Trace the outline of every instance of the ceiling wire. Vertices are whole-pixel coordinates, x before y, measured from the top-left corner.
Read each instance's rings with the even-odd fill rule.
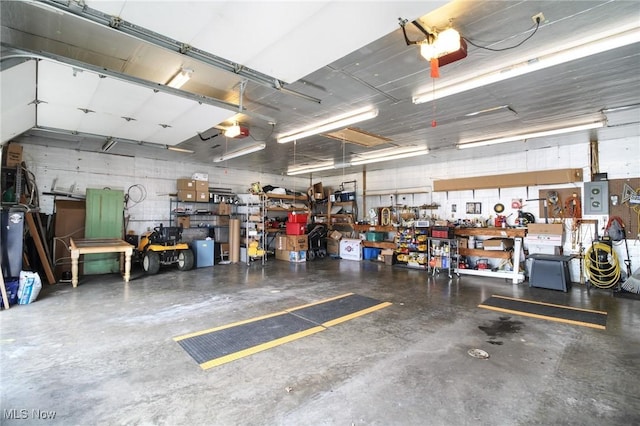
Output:
[[[492,48],[487,46],[483,46],[475,43],[469,39],[463,36],[462,37],[465,41],[475,47],[495,52],[499,52],[508,50],[513,49],[519,47],[534,36],[538,30],[540,26],[540,17],[536,17],[536,23],[532,33],[524,39],[515,45],[503,48]],[[528,31],[531,29],[527,30]]]

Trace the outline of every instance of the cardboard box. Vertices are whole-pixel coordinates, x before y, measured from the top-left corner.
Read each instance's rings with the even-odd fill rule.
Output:
[[[195,193],[195,201],[200,202],[208,202],[209,200],[209,194],[207,190],[207,192],[199,191],[196,190]]]
[[[276,250],[275,255],[276,259],[290,262],[297,263],[306,262],[306,251],[294,251],[280,250]]]
[[[304,251],[308,250],[308,235],[278,235],[275,242],[276,250],[295,251]]]
[[[196,192],[193,190],[178,189],[177,195],[178,201],[191,201],[191,202],[195,201],[196,197]]]
[[[457,239],[458,248],[468,248],[468,239],[466,238],[461,238]]]
[[[358,239],[341,239],[339,243],[340,243],[340,256],[342,259],[353,260],[362,260],[362,245],[361,247],[362,240]]]
[[[324,191],[322,183],[318,183],[313,185],[313,198],[316,200],[322,200],[326,198],[324,194]]]
[[[333,230],[328,234],[329,238],[335,240],[335,241],[339,241],[342,237],[342,233],[336,230]]]
[[[534,234],[539,235],[543,234],[550,235],[562,235],[564,232],[564,224],[527,224],[527,234]]]
[[[231,213],[231,205],[226,203],[220,203],[218,206],[218,215],[230,215]]]
[[[327,254],[332,255],[339,255],[340,248],[339,244],[339,240],[336,240],[331,238],[327,238],[326,240],[327,250]]]
[[[196,181],[206,181],[208,185],[209,176],[208,173],[197,172],[192,174],[192,179]]]
[[[198,191],[207,192],[208,194],[209,188],[209,182],[207,181],[198,180],[194,180],[195,186],[195,190]],[[207,198],[209,198],[208,196],[207,194]]]
[[[180,178],[182,179],[177,179],[177,189],[180,190],[190,190],[195,191],[196,187],[195,186],[195,181],[191,179]]]
[[[190,217],[188,216],[177,216],[176,218],[176,222],[177,226],[181,226],[181,224],[183,228],[189,228],[190,226]]]
[[[508,249],[513,247],[514,243],[514,239],[504,238],[492,238],[483,241],[483,246],[484,250],[497,251],[504,251]]]
[[[23,149],[22,145],[14,143],[9,143],[3,147],[3,154],[2,156],[4,165],[8,167],[14,167],[19,166],[22,162],[22,155]]]

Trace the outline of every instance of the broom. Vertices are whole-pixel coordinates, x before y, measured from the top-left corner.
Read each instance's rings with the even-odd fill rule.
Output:
[[[621,287],[625,290],[633,293],[640,294],[640,268],[638,268],[633,275],[630,275],[628,279],[623,283]]]

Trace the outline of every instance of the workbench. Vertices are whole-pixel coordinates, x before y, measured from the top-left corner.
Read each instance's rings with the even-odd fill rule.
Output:
[[[510,279],[514,285],[524,281],[524,274],[520,269],[520,258],[522,247],[523,238],[526,233],[526,228],[456,228],[454,232],[456,237],[468,237],[509,238],[514,240],[513,250],[509,251],[493,251],[471,248],[459,248],[458,254],[465,256],[472,256],[502,259],[506,261],[510,261],[512,265],[512,270],[508,271],[494,271],[490,269],[480,270],[459,268],[454,271],[458,274],[464,274],[491,277]]]
[[[80,255],[89,254],[116,253],[121,253],[120,262],[121,272],[123,276],[125,283],[128,283],[130,276],[131,260],[134,246],[121,239],[108,238],[106,239],[79,239],[75,240],[71,237],[70,242],[70,246],[72,265],[71,269],[72,275],[72,284],[75,288],[78,283],[78,263]]]

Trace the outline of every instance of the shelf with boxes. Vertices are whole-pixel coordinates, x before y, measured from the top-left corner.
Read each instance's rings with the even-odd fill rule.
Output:
[[[294,234],[294,227],[299,235],[306,233],[306,225],[308,221],[309,209],[309,202],[307,195],[279,194],[273,193],[264,193],[265,201],[265,206],[264,213],[267,222],[266,233],[276,233],[285,230],[289,233]]]
[[[527,230],[523,228],[456,228],[454,232],[457,239],[459,257],[477,258],[476,268],[461,267],[462,261],[456,267],[455,273],[510,279],[515,284],[524,281],[524,275],[520,268],[520,263],[523,239]],[[489,259],[500,259],[500,265],[494,269],[490,264]]]
[[[396,243],[394,239],[396,231],[393,226],[386,226],[359,224],[352,225],[354,231],[360,235],[360,245],[362,248],[362,258],[365,260],[382,260],[382,256],[391,256],[396,247]]]

